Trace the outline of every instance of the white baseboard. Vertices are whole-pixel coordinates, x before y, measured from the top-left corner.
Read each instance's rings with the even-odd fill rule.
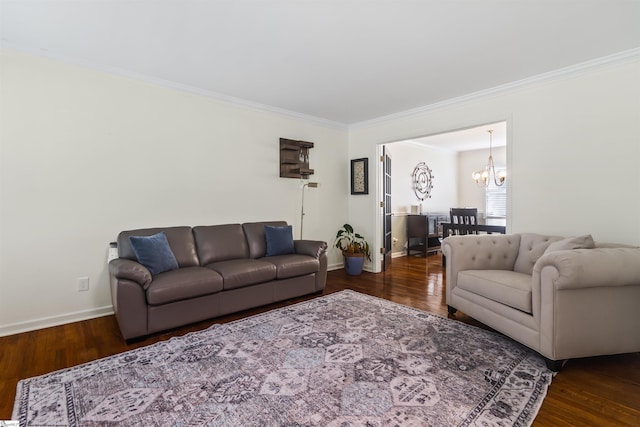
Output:
[[[26,332],[80,321],[114,314],[113,306],[106,306],[80,311],[60,315],[41,318],[0,326],[0,337]]]
[[[327,266],[327,270],[330,271],[334,270],[343,269],[344,267],[343,263],[341,261],[340,263],[330,264]]]
[[[332,264],[328,265],[327,270],[330,271],[334,270],[343,269],[344,267],[343,263],[334,263],[336,264]],[[396,258],[406,256],[407,254],[406,250],[402,250],[402,251],[392,253],[392,258]],[[373,272],[375,273],[371,267],[370,265],[365,265],[363,268],[364,271]]]

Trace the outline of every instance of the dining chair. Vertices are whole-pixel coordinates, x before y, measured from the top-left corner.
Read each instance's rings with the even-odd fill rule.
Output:
[[[477,226],[478,224],[478,208],[450,208],[450,223],[454,225],[456,224],[460,225]],[[473,228],[468,229],[460,229],[454,230],[456,234],[478,234]]]

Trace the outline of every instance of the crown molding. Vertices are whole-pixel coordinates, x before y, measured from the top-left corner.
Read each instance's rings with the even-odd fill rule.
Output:
[[[195,94],[226,103],[243,107],[254,110],[276,114],[313,123],[325,127],[346,131],[359,130],[393,120],[405,118],[446,107],[453,106],[514,90],[528,87],[536,84],[548,82],[578,75],[596,69],[616,64],[622,64],[636,60],[640,57],[640,48],[629,49],[621,52],[523,79],[502,85],[434,103],[421,107],[351,124],[347,124],[251,101],[158,78],[113,67],[109,67],[88,61],[75,59],[51,53],[45,50],[32,48],[1,41],[0,48],[13,50],[19,52],[62,62],[111,74],[142,81],[158,86]]]
[[[509,91],[528,87],[538,84],[562,79],[579,75],[600,68],[616,64],[622,64],[634,61],[640,58],[640,48],[635,48],[610,55],[530,77],[502,85],[446,100],[425,106],[351,124],[348,128],[350,131],[362,129],[380,124],[388,121],[411,117],[412,116],[446,107],[453,106],[503,93]]]
[[[13,50],[22,53],[53,60],[102,72],[145,82],[153,85],[190,93],[206,97],[214,100],[239,106],[258,111],[267,112],[313,123],[325,127],[346,131],[349,128],[347,124],[297,112],[288,110],[227,95],[186,85],[168,80],[129,71],[114,67],[109,67],[89,61],[75,59],[61,55],[53,54],[45,50],[40,50],[10,43],[2,42],[0,48]]]

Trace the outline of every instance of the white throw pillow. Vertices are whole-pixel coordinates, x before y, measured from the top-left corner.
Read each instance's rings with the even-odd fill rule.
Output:
[[[591,249],[595,248],[595,243],[591,235],[586,235],[566,238],[552,243],[548,246],[544,253],[546,254],[555,251],[565,250],[582,249]]]

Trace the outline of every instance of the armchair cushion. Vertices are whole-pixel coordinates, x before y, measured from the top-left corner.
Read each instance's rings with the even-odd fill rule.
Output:
[[[153,276],[163,272],[174,270],[179,268],[176,258],[169,245],[168,241],[164,232],[160,232],[151,236],[130,236],[129,241],[139,263],[146,267]]]
[[[566,238],[552,243],[548,246],[544,253],[545,254],[555,251],[563,250],[584,249],[591,249],[595,248],[595,243],[591,235],[586,235]]]
[[[532,297],[531,276],[526,274],[505,270],[466,270],[458,273],[458,287],[465,290],[485,297],[495,301],[528,313],[532,313]]]
[[[532,233],[522,233],[521,238],[519,251],[514,266],[514,271],[531,275],[535,264],[538,260],[545,252],[549,245],[554,242],[561,240],[563,237],[553,236],[549,236]]]

